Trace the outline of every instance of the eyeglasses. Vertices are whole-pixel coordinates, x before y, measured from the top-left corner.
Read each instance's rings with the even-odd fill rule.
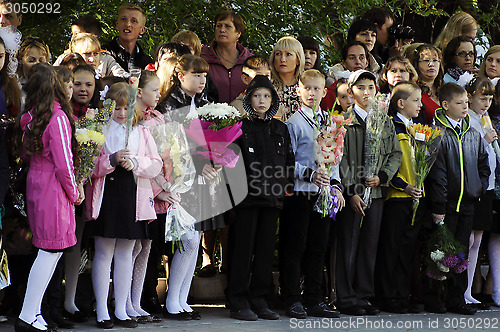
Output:
[[[461,52],[454,54],[457,56],[462,58],[466,58],[467,56],[472,57],[476,56],[474,55],[476,54],[472,51],[468,52],[462,51]]]
[[[419,60],[419,63],[423,63],[423,64],[428,66],[429,65],[432,63],[434,65],[436,65],[440,63],[442,61],[439,59],[426,59],[424,60]]]

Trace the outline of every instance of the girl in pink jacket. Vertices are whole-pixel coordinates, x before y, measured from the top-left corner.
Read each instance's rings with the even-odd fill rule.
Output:
[[[29,275],[25,298],[21,312],[15,324],[15,331],[47,330],[47,325],[41,314],[41,301],[56,266],[64,250],[76,244],[75,228],[74,203],[80,204],[83,199],[83,190],[77,187],[74,172],[74,163],[76,159],[77,144],[74,134],[74,125],[71,108],[65,94],[65,89],[52,66],[40,62],[32,67],[32,73],[25,87],[27,94],[25,108],[19,123],[23,136],[21,144],[24,158],[30,167],[27,178],[27,207],[31,230],[33,234],[33,244],[39,250]]]
[[[134,124],[130,132],[127,147],[125,143],[129,84],[123,83],[116,83],[108,90],[107,97],[116,101],[115,112],[108,131],[103,151],[96,164],[91,185],[87,187],[87,219],[95,219],[93,232],[95,236],[95,254],[92,273],[93,286],[96,299],[97,325],[102,328],[110,328],[115,324],[125,327],[136,327],[138,323],[127,314],[126,303],[131,285],[133,264],[132,260],[134,247],[137,240],[143,240],[148,238],[147,222],[156,219],[154,207],[154,198],[150,180],[160,173],[162,163],[155,144],[148,128],[137,123],[140,117],[137,111],[134,116]],[[114,256],[114,268],[115,322],[109,316],[107,305],[111,264]]]

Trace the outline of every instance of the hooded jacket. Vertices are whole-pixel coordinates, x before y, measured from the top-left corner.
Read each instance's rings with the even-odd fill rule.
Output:
[[[228,104],[236,98],[240,93],[244,91],[246,87],[241,78],[243,63],[247,58],[253,55],[250,51],[238,43],[236,46],[239,52],[238,57],[232,68],[228,69],[224,66],[215,52],[216,43],[214,40],[209,46],[205,45],[203,47],[200,55],[209,65],[209,75],[211,79],[217,87],[218,95],[218,102]]]
[[[490,174],[486,149],[486,143],[479,133],[470,126],[470,119],[468,113],[462,121],[462,128],[460,136],[450,125],[443,109],[437,109],[434,118],[436,125],[440,127],[443,136],[437,158],[429,173],[427,182],[428,196],[432,203],[432,212],[438,214],[444,214],[448,212],[460,212],[471,213],[473,209],[473,204],[486,190],[488,186],[488,178]]]
[[[243,101],[243,106],[249,115],[242,123],[242,134],[236,141],[241,150],[246,171],[248,187],[248,194],[239,207],[249,207],[253,206],[282,208],[285,192],[293,192],[295,158],[291,145],[290,136],[286,125],[282,122],[273,118],[279,107],[279,98],[272,84],[267,77],[258,74],[248,85]],[[257,88],[266,88],[270,90],[272,95],[272,101],[271,106],[262,120],[251,106],[251,95]]]

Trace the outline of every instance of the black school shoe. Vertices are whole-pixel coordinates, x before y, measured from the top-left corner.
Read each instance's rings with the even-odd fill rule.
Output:
[[[108,319],[110,320],[97,321],[96,319],[96,324],[98,328],[105,329],[110,329],[114,327],[114,323],[113,319]]]
[[[248,309],[241,309],[237,311],[231,311],[230,313],[230,317],[235,319],[247,321],[254,321],[258,320],[258,316],[252,310]]]
[[[307,313],[304,308],[300,302],[295,302],[286,309],[286,315],[292,318],[303,319],[307,318]]]
[[[163,311],[163,316],[168,319],[172,320],[183,321],[191,320],[192,318],[192,316],[190,314],[190,313],[184,311],[177,313],[170,313],[165,307]]]
[[[353,306],[343,307],[338,307],[339,312],[342,314],[353,316],[361,316],[366,315],[366,310],[357,305],[351,305]]]
[[[256,310],[255,309],[255,314],[257,314],[258,318],[268,320],[278,320],[280,317],[280,315],[266,307]]]
[[[75,323],[84,323],[88,321],[88,316],[84,314],[84,313],[80,311],[76,311],[75,313],[71,313],[64,309],[62,313],[63,316],[71,321]]]
[[[386,301],[382,301],[380,304],[380,309],[383,311],[391,313],[404,314],[408,313],[408,307],[399,301],[395,300],[388,300]]]
[[[460,304],[460,305],[452,307],[448,307],[447,309],[449,313],[450,312],[465,315],[474,315],[477,311],[476,309],[469,305],[464,304]]]
[[[329,318],[337,318],[341,317],[339,312],[328,307],[324,302],[321,302],[311,307],[307,307],[306,310],[308,316],[318,317]]]
[[[430,313],[443,314],[447,313],[448,310],[447,309],[442,303],[436,303],[434,304],[426,304],[424,307],[425,311],[429,312]]]
[[[121,320],[117,318],[115,318],[115,324],[122,327],[129,328],[135,328],[138,326],[138,322],[132,319],[129,319]]]
[[[17,318],[15,322],[14,329],[15,332],[53,332],[57,331],[57,326],[55,329],[51,329],[47,326],[47,330],[41,330],[32,325],[36,320],[31,323],[32,324],[27,323],[19,318]]]

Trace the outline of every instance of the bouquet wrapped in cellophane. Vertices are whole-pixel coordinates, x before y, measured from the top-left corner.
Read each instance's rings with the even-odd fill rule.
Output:
[[[437,226],[437,228],[431,235],[427,243],[424,259],[425,259],[426,275],[430,278],[438,280],[446,280],[449,274],[454,273],[458,274],[464,272],[468,266],[468,259],[465,253],[465,249],[463,245],[455,239],[453,235],[446,226],[442,220]]]
[[[79,160],[79,165],[76,170],[76,180],[78,184],[82,184],[88,179],[89,179],[95,167],[97,159],[101,152],[102,147],[105,143],[106,133],[109,123],[112,118],[116,104],[116,102],[110,99],[108,99],[103,102],[103,107],[96,113],[91,116],[86,116],[76,122],[76,131],[75,136],[78,142]]]
[[[481,118],[481,124],[483,128],[487,131],[489,131],[494,128],[493,126],[490,118],[488,112],[485,112]],[[491,143],[494,149],[497,160],[497,162],[500,162],[500,148],[498,142],[496,140]]]
[[[205,150],[195,152],[201,155],[206,159],[210,160],[215,164],[219,164],[227,167],[234,168],[239,157],[227,147],[232,143],[242,134],[241,127],[241,121],[246,116],[241,116],[237,109],[224,103],[217,103],[206,105],[197,109],[197,117],[190,117],[191,121],[189,127],[186,131],[187,136]]]
[[[186,192],[191,189],[196,175],[196,170],[190,152],[190,148],[182,125],[176,122],[172,122],[152,127],[151,132],[156,144],[159,154],[163,161],[162,173],[155,179],[163,190],[175,194],[181,194]],[[177,247],[181,253],[183,250],[182,240],[192,238],[195,233],[194,225],[197,220],[192,216],[182,207],[180,203],[176,203],[169,206],[166,212],[167,213],[165,229],[165,241],[171,241],[173,253]]]
[[[333,174],[334,166],[338,165],[343,157],[344,135],[346,132],[345,125],[351,123],[351,119],[345,119],[340,115],[333,115],[333,108],[327,114],[326,120],[322,123],[316,119],[316,128],[314,137],[315,153],[315,161],[317,168],[317,172],[328,175],[330,178]],[[320,213],[324,217],[328,216],[334,220],[338,211],[338,202],[337,196],[332,194],[334,188],[330,185],[321,187],[319,196],[312,210]]]
[[[427,125],[418,124],[414,124],[408,127],[408,131],[412,148],[412,164],[415,174],[415,188],[422,190],[423,183],[431,168],[436,159],[439,150],[441,139],[442,138],[440,129],[436,127],[433,128]],[[412,225],[414,225],[417,209],[419,205],[419,199],[413,201],[413,208]]]
[[[365,155],[365,179],[370,179],[374,177],[379,160],[380,157],[382,132],[385,126],[385,123],[388,119],[387,113],[390,100],[390,95],[378,93],[374,98],[370,100],[369,109],[366,119],[365,150],[364,157]],[[363,201],[366,205],[365,209],[370,207],[372,199],[372,187],[366,187],[363,197]]]

